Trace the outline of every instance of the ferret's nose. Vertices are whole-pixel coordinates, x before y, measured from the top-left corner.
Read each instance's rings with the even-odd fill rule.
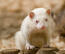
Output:
[[[43,26],[42,25],[41,29],[45,29],[47,27]]]

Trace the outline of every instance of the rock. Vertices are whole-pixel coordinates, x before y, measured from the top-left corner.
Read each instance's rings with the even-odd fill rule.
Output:
[[[54,52],[59,50],[55,48],[42,48],[35,54],[56,54],[56,52]]]
[[[22,52],[25,52],[22,54],[36,54],[36,52],[40,49],[38,48],[35,48],[33,49],[28,50]]]
[[[16,49],[6,49],[1,51],[0,50],[0,54],[17,54],[21,51],[20,50]]]
[[[65,54],[65,50],[60,50],[62,51],[57,52],[57,54]]]

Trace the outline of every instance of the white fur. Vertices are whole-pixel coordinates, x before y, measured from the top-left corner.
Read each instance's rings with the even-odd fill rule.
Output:
[[[15,40],[17,49],[21,49],[20,50],[24,49],[24,47],[26,43],[25,38],[22,33],[23,32],[19,31],[17,32],[16,32],[15,36]]]
[[[47,9],[41,8],[37,8],[33,10],[32,11],[35,15],[33,19],[30,18],[29,15],[23,20],[20,31],[17,32],[15,36],[15,39],[17,48],[22,50],[27,49],[31,49],[35,47],[35,45],[32,45],[29,43],[30,39],[28,42],[29,36],[29,35],[33,33],[34,32],[35,33],[39,31],[40,32],[43,30],[39,29],[43,26],[47,27],[46,28],[44,31],[45,31],[47,35],[46,35],[48,40],[46,41],[49,43],[53,33],[55,29],[55,24],[51,16],[52,15],[49,15],[46,13]],[[39,23],[37,24],[34,22],[37,20],[39,20]],[[48,22],[45,21],[46,17],[48,20]],[[43,33],[44,33],[45,32],[43,32]],[[44,36],[44,35],[43,34],[43,36]],[[36,39],[37,39],[37,38],[36,37]],[[43,39],[44,39],[44,38],[43,37]],[[41,40],[41,39],[40,38],[40,40]],[[45,41],[44,40],[44,42],[45,42]]]

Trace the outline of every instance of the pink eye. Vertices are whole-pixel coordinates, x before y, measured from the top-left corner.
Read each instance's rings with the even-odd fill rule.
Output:
[[[46,23],[48,20],[49,19],[45,19]]]
[[[37,21],[36,19],[36,23],[39,23],[38,19]]]

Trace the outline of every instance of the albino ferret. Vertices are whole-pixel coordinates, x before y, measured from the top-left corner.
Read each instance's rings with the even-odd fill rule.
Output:
[[[24,20],[23,20],[20,31],[16,32],[15,37],[16,47],[21,50],[32,49],[35,47],[43,47],[41,46],[49,45],[50,47],[50,44],[53,34],[55,31],[55,23],[52,16],[51,17],[51,13],[50,9],[40,8],[35,8],[37,9],[32,10]]]

